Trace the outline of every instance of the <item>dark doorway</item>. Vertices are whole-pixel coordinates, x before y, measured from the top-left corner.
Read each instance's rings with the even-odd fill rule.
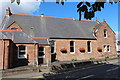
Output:
[[[57,61],[56,60],[56,54],[51,54],[51,62]]]
[[[43,58],[38,58],[38,65],[43,64]]]

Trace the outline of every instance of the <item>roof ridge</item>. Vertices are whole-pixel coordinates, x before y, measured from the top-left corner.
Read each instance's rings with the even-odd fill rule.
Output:
[[[58,17],[49,16],[45,16],[43,17],[52,18],[56,18],[63,19],[74,20],[72,19],[74,18],[70,18]],[[26,14],[22,14],[12,13],[12,15],[18,15],[31,16],[36,16],[41,17],[41,15],[34,15]],[[99,21],[87,20],[81,20],[82,21],[86,21],[93,22],[97,22]],[[79,21],[79,19],[73,19],[75,20]]]

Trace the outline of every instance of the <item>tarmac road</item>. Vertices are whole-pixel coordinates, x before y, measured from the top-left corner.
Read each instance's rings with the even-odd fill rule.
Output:
[[[80,69],[75,70],[66,72],[62,72],[58,74],[49,76],[46,76],[45,79],[50,80],[84,80],[89,79],[87,80],[93,79],[91,80],[95,79],[94,80],[98,79],[105,80],[120,80],[120,61],[119,63],[118,59],[114,60],[112,60],[107,63],[109,64],[102,64],[86,68]]]

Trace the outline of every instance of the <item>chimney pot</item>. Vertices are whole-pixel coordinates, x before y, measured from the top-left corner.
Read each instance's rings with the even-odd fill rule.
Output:
[[[6,10],[6,15],[8,15],[8,16],[12,15],[10,8],[9,6]]]
[[[41,15],[42,18],[44,15],[44,13],[39,14]]]

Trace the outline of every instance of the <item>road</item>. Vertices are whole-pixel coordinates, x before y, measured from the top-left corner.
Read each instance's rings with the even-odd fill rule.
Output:
[[[109,62],[106,64],[99,64],[90,66],[90,65],[87,67],[79,68],[81,67],[76,68],[72,68],[69,70],[64,71],[60,70],[60,72],[56,74],[48,76],[44,76],[40,75],[43,73],[33,73],[25,74],[17,75],[9,76],[6,78],[1,79],[4,80],[100,80],[98,79],[103,80],[120,80],[120,60],[116,59],[114,60],[107,61]]]
[[[53,75],[45,77],[47,80],[51,80],[49,79],[54,80],[59,80],[57,79],[61,80],[64,79],[62,80],[67,80],[65,79],[70,80],[82,80],[86,79],[84,80],[89,79],[87,80],[93,79],[91,80],[98,78],[96,79],[109,80],[120,80],[120,63],[118,59],[114,60],[112,60],[107,63],[109,64],[101,64],[86,68],[81,69],[77,69],[70,71],[62,72],[58,74]]]

